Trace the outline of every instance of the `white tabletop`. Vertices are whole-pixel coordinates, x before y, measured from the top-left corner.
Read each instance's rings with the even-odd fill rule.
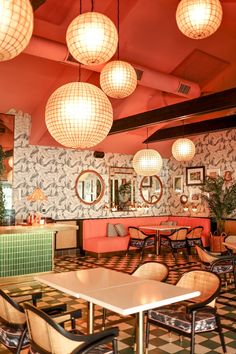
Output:
[[[164,283],[151,280],[143,280],[139,282],[128,283],[112,288],[101,289],[92,291],[86,291],[81,294],[81,298],[90,302],[108,309],[124,316],[132,314],[162,306],[189,299],[199,296],[201,292],[187,289]]]
[[[143,281],[139,278],[125,273],[103,268],[94,268],[82,270],[59,273],[54,273],[39,275],[35,277],[36,280],[41,282],[47,285],[73,296],[79,298],[81,293],[94,290],[106,288],[115,287],[127,283],[133,283]]]
[[[177,229],[175,230],[182,228],[191,228],[191,226],[174,225],[173,226],[159,225],[155,225],[151,226],[145,225],[147,226],[143,225],[145,226],[139,226],[139,229],[145,229],[149,230],[164,231],[173,230]]]

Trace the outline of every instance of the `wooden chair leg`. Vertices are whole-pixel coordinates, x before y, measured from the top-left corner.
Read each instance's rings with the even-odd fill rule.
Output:
[[[105,308],[103,308],[102,313],[102,330],[104,330],[105,329],[106,319],[107,312]]]
[[[193,311],[192,316],[192,327],[191,336],[190,351],[191,354],[194,354],[195,342],[195,315],[196,315],[195,311]]]
[[[228,352],[226,351],[226,347],[224,337],[222,330],[222,328],[219,315],[216,314],[216,319],[218,330],[219,335],[222,348],[224,353]]]

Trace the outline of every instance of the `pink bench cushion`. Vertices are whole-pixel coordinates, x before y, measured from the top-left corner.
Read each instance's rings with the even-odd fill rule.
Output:
[[[98,219],[83,220],[83,250],[98,253],[112,252],[117,251],[126,250],[129,241],[128,228],[129,226],[154,225],[159,225],[161,221],[165,221],[169,220],[176,221],[178,225],[182,225],[189,226],[193,227],[202,225],[204,227],[203,238],[203,245],[207,247],[207,239],[210,232],[210,220],[206,218],[202,218],[182,217],[175,216],[167,217],[168,216],[158,217],[153,216],[149,217],[120,218]],[[127,231],[127,237],[107,237],[107,224],[109,223],[116,224],[120,223],[124,225]]]

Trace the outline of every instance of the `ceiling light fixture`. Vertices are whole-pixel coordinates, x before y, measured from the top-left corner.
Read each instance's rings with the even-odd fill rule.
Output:
[[[189,161],[194,157],[195,153],[195,146],[191,139],[185,138],[184,137],[184,120],[181,122],[183,123],[182,128],[182,133],[183,137],[178,139],[173,143],[172,148],[172,154],[174,158],[178,161],[183,161],[181,162],[188,161]]]
[[[116,28],[113,22],[106,16],[100,13],[93,12],[93,6],[94,4],[92,0],[92,11],[77,16],[70,24],[67,30],[66,37],[67,46],[72,56],[81,63],[85,65],[98,65],[107,62],[114,54],[117,48],[118,40],[118,36]],[[82,4],[81,0],[80,1],[80,10]]]
[[[156,150],[152,149],[148,149],[148,143],[146,149],[139,150],[134,156],[132,163],[134,169],[137,174],[143,176],[151,176],[155,175],[160,172],[161,169],[163,164],[162,158],[161,156]]]
[[[127,62],[119,60],[119,42],[118,47],[117,54],[118,60],[112,61],[106,64],[102,70],[100,76],[100,85],[102,89],[106,94],[106,95],[110,97],[119,99],[127,97],[133,93],[137,85],[137,75],[135,70],[132,65]],[[119,0],[117,0],[117,4],[118,10],[117,8],[118,17],[117,21],[118,37],[119,35],[119,21],[120,23],[119,16]]]
[[[110,102],[106,95],[97,87],[91,84],[82,82],[72,82],[59,87],[50,97],[46,106],[46,124],[47,128],[54,139],[61,144],[67,147],[74,148],[89,148],[96,145],[106,137],[112,125],[113,119],[113,110]]]
[[[4,61],[12,59],[21,53],[25,48],[28,44],[32,35],[33,29],[33,12],[31,4],[29,0],[0,0],[0,61]]]
[[[221,4],[219,0],[181,0],[177,7],[176,16],[177,25],[179,29],[183,34],[192,39],[202,39],[208,37],[214,33],[219,27],[221,23],[222,19],[222,8]]]

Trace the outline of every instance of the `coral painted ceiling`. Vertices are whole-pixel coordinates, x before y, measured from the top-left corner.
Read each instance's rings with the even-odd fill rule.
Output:
[[[202,40],[193,40],[184,36],[176,26],[175,13],[179,0],[120,0],[120,33],[119,37],[120,57],[134,65],[141,77],[135,91],[131,96],[124,99],[111,99],[114,112],[114,120],[181,102],[186,100],[231,88],[236,86],[236,0],[222,0],[223,20],[219,29],[211,36]],[[66,30],[71,21],[80,13],[80,0],[47,0],[34,11],[34,29],[33,36],[28,46],[22,54],[12,60],[0,63],[0,112],[4,113],[13,108],[29,113],[32,117],[31,143],[37,145],[58,146],[46,129],[44,116],[46,102],[52,92],[60,86],[71,81],[78,80],[78,64],[72,61],[69,56],[65,41]],[[139,149],[144,147],[143,142],[147,136],[147,128],[140,128],[135,130],[108,136],[104,141],[93,149],[98,150],[133,154]],[[117,26],[117,0],[94,0],[94,10],[107,15]],[[95,68],[82,67],[81,79],[99,86],[99,67]],[[150,144],[152,148],[156,148],[164,157],[169,157],[172,140]],[[173,122],[153,125],[149,127],[148,135],[164,127],[173,126]],[[91,11],[91,0],[82,0],[82,12]],[[182,84],[190,87],[189,94],[183,94],[179,88]]]

